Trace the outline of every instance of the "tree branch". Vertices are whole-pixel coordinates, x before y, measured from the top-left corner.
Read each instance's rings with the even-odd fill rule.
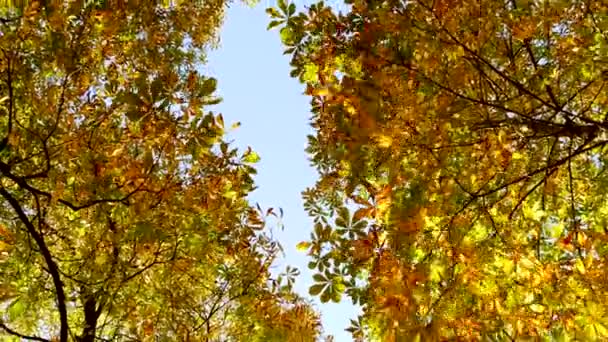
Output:
[[[0,187],[0,194],[12,207],[18,216],[20,220],[25,226],[29,234],[35,241],[47,265],[50,274],[52,278],[55,289],[58,309],[60,318],[60,331],[59,342],[68,342],[68,321],[66,303],[65,305],[66,298],[58,267],[54,261],[50,252],[41,234],[36,229],[32,223],[28,218],[20,204],[4,187]]]
[[[556,168],[566,163],[575,157],[579,155],[593,150],[608,144],[608,140],[598,141],[597,143],[585,148],[582,146],[577,149],[567,156],[551,164],[541,168],[539,168],[515,179],[493,189],[476,195],[473,197],[478,198],[483,197],[494,193],[525,180],[530,178],[535,175],[542,172]]]
[[[21,17],[17,16],[15,17],[0,17],[0,24],[4,24],[5,25],[21,19]]]
[[[101,203],[120,203],[127,204],[128,199],[142,188],[143,182],[140,186],[120,198],[112,199],[106,198],[91,200],[83,204],[75,204],[63,199],[57,199],[57,201],[75,211],[85,209]],[[52,197],[51,193],[38,189],[30,185],[26,182],[24,177],[17,176],[12,173],[9,165],[0,161],[0,172],[13,181],[23,189],[28,191],[35,195],[40,195],[50,199]]]
[[[439,22],[439,27],[451,40],[474,58],[478,60],[487,66],[496,74],[507,82],[514,86],[518,90],[522,93],[525,94],[538,101],[548,108],[550,108],[557,113],[561,112],[573,118],[576,118],[586,123],[607,129],[608,125],[583,116],[577,115],[571,112],[564,110],[564,108],[556,105],[544,99],[527,88],[525,85],[510,77],[489,61],[474,51],[466,44],[459,39],[442,24],[440,19],[432,8],[430,8],[421,1],[417,1],[420,5],[423,8],[430,12],[433,17]]]
[[[17,332],[11,329],[2,322],[0,320],[0,328],[1,328],[9,334],[15,336],[20,337],[18,338],[34,341],[45,342],[49,342],[51,341],[40,337],[32,336],[25,335]]]

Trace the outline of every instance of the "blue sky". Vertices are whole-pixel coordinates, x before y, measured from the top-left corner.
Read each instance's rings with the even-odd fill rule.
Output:
[[[235,132],[230,134],[238,147],[245,148],[250,145],[262,158],[257,166],[258,172],[256,179],[258,189],[251,196],[252,202],[259,202],[262,207],[283,207],[285,230],[276,234],[285,249],[286,257],[282,263],[298,267],[302,271],[295,288],[299,293],[307,296],[307,289],[311,284],[312,274],[306,266],[308,261],[305,254],[296,250],[295,246],[298,242],[308,239],[312,225],[302,206],[301,191],[314,184],[317,175],[315,170],[310,166],[305,152],[306,136],[311,131],[308,124],[309,115],[309,100],[303,93],[303,86],[289,76],[289,57],[284,55],[277,31],[267,31],[268,18],[264,11],[266,7],[274,5],[263,1],[253,8],[238,2],[232,3],[221,32],[221,47],[209,55],[209,64],[202,69],[219,80],[219,94],[225,100],[214,109],[223,114],[227,126],[237,120],[243,125]],[[339,304],[322,304],[315,302],[322,315],[325,332],[333,335],[336,342],[351,341],[350,334],[344,331],[348,324],[348,319],[356,317],[357,312],[348,299]]]

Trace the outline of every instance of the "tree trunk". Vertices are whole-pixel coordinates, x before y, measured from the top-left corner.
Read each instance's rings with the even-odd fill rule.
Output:
[[[89,295],[84,302],[84,307],[85,325],[82,333],[80,338],[80,342],[95,342],[97,322],[102,308],[96,308],[95,296]]]

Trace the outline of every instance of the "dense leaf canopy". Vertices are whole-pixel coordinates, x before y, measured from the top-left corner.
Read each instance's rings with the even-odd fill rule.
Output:
[[[313,135],[309,136],[308,152],[321,177],[316,185],[304,191],[305,208],[315,221],[310,240],[297,245],[311,256],[309,268],[316,270],[309,292],[324,302],[349,299],[364,309],[347,329],[358,341],[463,340],[608,340],[608,172],[608,6],[600,0],[348,0],[345,14],[319,2],[301,12],[283,0],[267,11],[291,58],[292,76],[303,82],[311,99]],[[206,51],[216,43],[226,4],[224,0],[149,2],[143,7],[139,1],[10,1],[0,8],[0,338],[4,340],[65,341],[316,341],[322,335],[318,316],[309,303],[292,291],[296,268],[274,275],[269,269],[282,249],[269,230],[283,214],[248,203],[258,155],[250,149],[240,152],[223,139],[227,128],[221,115],[208,110],[221,100],[215,95],[217,81],[200,73]]]
[[[281,247],[270,236],[266,219],[278,216],[274,211],[251,206],[245,198],[253,188],[253,164],[260,158],[250,149],[241,154],[222,139],[225,129],[222,116],[209,111],[207,107],[220,101],[214,95],[216,80],[197,73],[197,67],[204,62],[205,50],[213,44],[226,7],[224,0],[186,1],[168,6],[152,1],[141,7],[118,1],[109,9],[103,1],[29,1],[27,7],[5,6],[0,11],[0,323],[0,340],[7,341],[25,339],[40,341],[314,341],[319,334],[318,317],[307,302],[290,291],[296,271],[291,269],[279,279],[272,277],[269,268]]]
[[[321,1],[298,13],[284,2],[268,11],[292,60],[292,76],[300,78],[312,100],[312,125],[316,133],[309,137],[309,153],[322,178],[304,193],[307,208],[316,223],[310,241],[302,243],[312,258],[310,267],[319,271],[309,292],[324,301],[339,300],[344,293],[363,308],[363,313],[349,329],[358,340],[468,339],[518,340],[524,338],[600,340],[608,339],[608,199],[605,187],[608,183],[608,96],[608,7],[605,1],[593,0],[352,0],[346,13],[338,13]]]

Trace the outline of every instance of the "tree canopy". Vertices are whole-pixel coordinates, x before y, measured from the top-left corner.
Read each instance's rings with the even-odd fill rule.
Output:
[[[284,275],[272,275],[269,268],[281,248],[269,233],[280,214],[248,204],[246,197],[253,189],[254,163],[260,158],[251,149],[239,152],[222,138],[227,128],[221,115],[209,111],[209,106],[220,102],[214,94],[217,81],[196,71],[205,60],[205,51],[216,42],[216,31],[222,21],[226,2],[222,0],[199,1],[164,2],[89,1],[39,1],[19,2],[22,6],[3,6],[0,10],[0,336],[3,341],[257,341],[314,341],[320,334],[318,315],[309,304],[290,289],[297,271],[289,268]]]
[[[272,19],[269,27],[279,27],[286,54],[291,55],[292,75],[304,83],[311,98],[313,136],[309,137],[308,151],[321,179],[303,193],[307,209],[316,222],[310,241],[300,243],[313,259],[308,267],[318,270],[309,294],[320,296],[321,301],[339,301],[344,293],[364,310],[348,329],[356,339],[391,341],[464,339],[517,340],[536,337],[545,340],[602,340],[608,338],[608,199],[606,195],[608,128],[608,7],[603,0],[548,0],[348,0],[346,12],[338,12],[320,1],[299,12],[283,1],[267,11]]]
[[[356,341],[513,340],[608,340],[608,172],[608,6],[602,0],[348,0],[342,13],[320,1],[298,12],[295,4],[281,0],[267,11],[291,59],[292,75],[300,80],[311,99],[312,128],[307,151],[321,178],[303,193],[304,206],[314,222],[310,239],[296,246],[310,255],[309,269],[316,270],[308,293],[323,302],[349,300],[363,309],[347,329]],[[231,127],[211,107],[219,102],[216,79],[200,73],[208,50],[215,46],[227,3],[223,0],[187,1],[37,1],[10,1],[0,7],[0,339],[10,341],[316,341],[322,338],[321,319],[309,301],[292,290],[299,270],[289,267],[281,274],[270,270],[282,249],[271,233],[280,223],[283,212],[250,204],[247,197],[253,190],[258,154],[250,148],[239,152],[224,136]]]

